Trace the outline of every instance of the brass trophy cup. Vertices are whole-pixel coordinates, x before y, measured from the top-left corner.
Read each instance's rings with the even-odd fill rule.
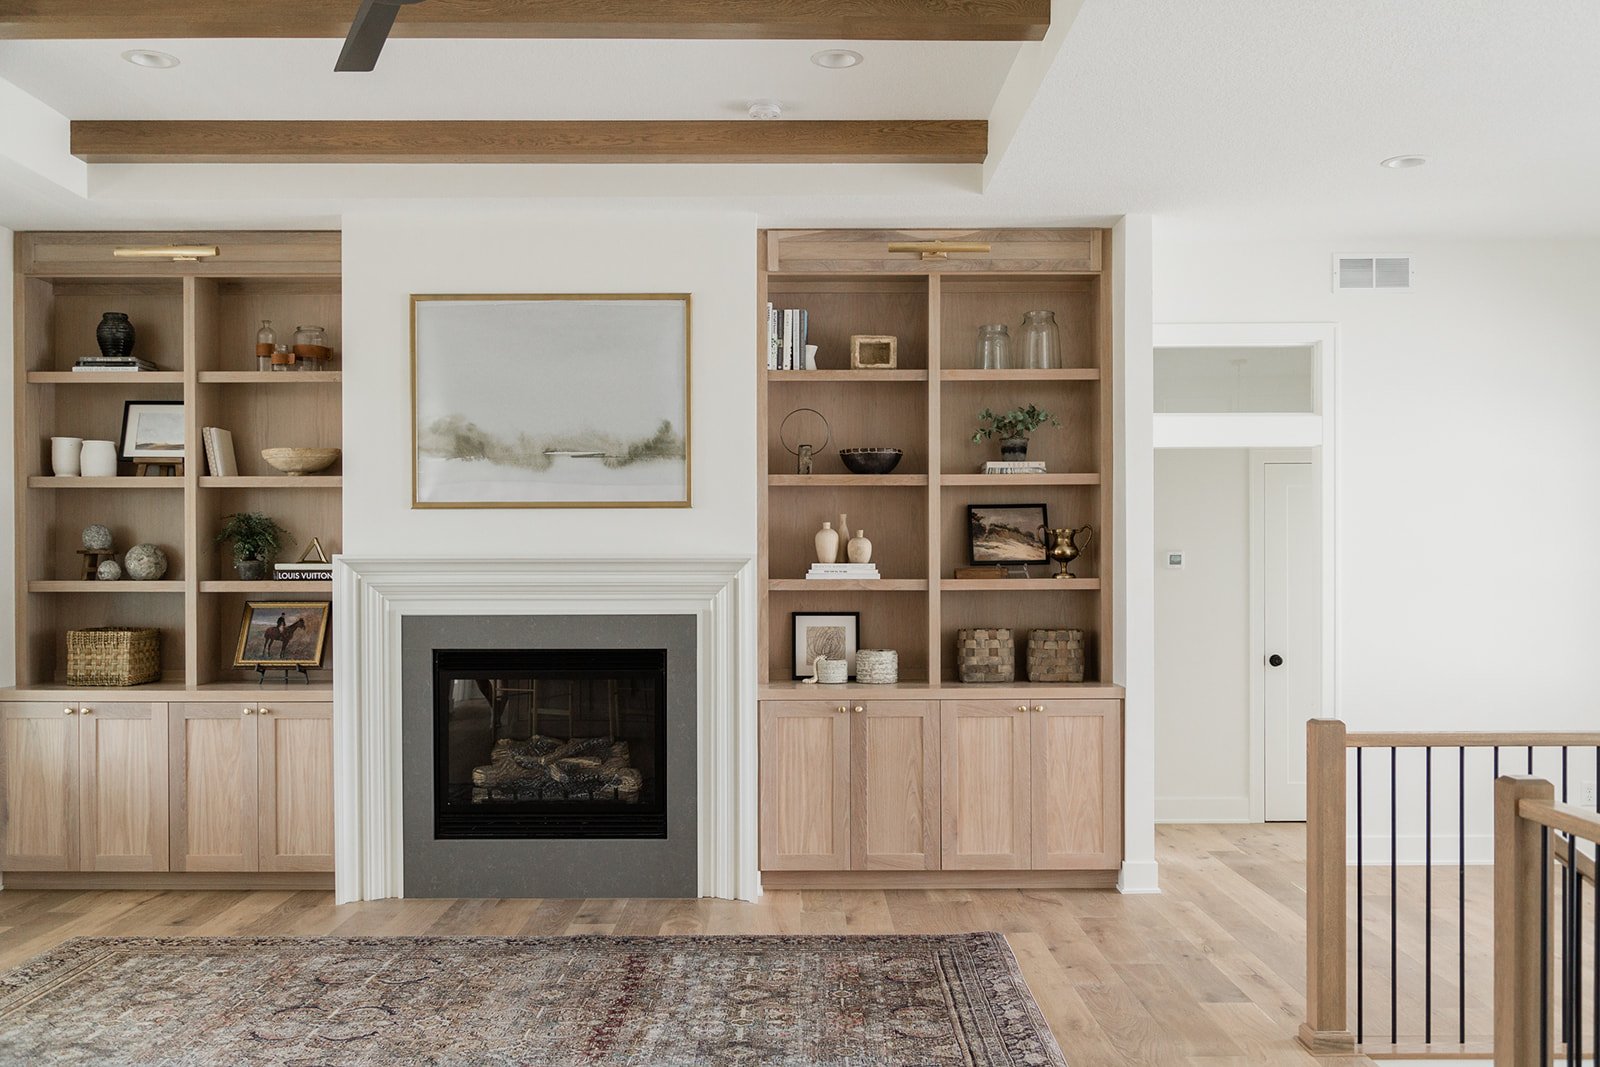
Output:
[[[1069,579],[1073,577],[1068,568],[1091,544],[1096,533],[1092,525],[1086,524],[1076,529],[1070,527],[1058,528],[1038,527],[1048,547],[1048,556],[1060,566],[1054,577],[1060,579]]]

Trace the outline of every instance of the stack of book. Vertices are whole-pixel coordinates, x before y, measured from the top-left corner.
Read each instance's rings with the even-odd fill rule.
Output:
[[[781,309],[768,302],[767,307],[767,369],[772,370],[798,370],[813,369],[806,366],[806,351],[808,319],[808,312],[803,309]]]
[[[1046,474],[1046,464],[1042,461],[986,461],[982,470],[982,474]]]
[[[881,577],[876,565],[872,563],[814,563],[805,577],[809,580],[868,580],[877,579]]]
[[[153,372],[159,369],[156,365],[148,361],[135,357],[84,356],[77,360],[72,368],[72,372]]]
[[[223,477],[235,477],[239,475],[231,432],[217,427],[202,427],[202,442],[208,466],[212,476]]]
[[[332,581],[332,562],[300,562],[298,563],[278,563],[274,565],[273,579],[280,581]]]

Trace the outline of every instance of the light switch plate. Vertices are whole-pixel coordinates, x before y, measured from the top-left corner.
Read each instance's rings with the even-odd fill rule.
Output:
[[[1185,553],[1182,551],[1169,551],[1164,554],[1164,566],[1168,569],[1183,569],[1185,565]]]

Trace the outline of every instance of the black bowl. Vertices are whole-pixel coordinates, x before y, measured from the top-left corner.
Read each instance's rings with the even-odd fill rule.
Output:
[[[858,474],[887,474],[893,471],[903,457],[903,451],[895,448],[852,448],[839,450],[840,459],[849,471]]]

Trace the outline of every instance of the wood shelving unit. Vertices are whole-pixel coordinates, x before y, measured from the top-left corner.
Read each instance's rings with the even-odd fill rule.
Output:
[[[858,230],[799,235],[766,231],[759,240],[758,307],[804,308],[809,314],[809,341],[819,346],[817,371],[764,371],[758,401],[760,455],[761,694],[774,700],[818,694],[794,682],[789,617],[795,611],[860,612],[862,646],[898,650],[901,685],[859,687],[880,697],[1116,696],[1117,687],[1101,684],[1111,674],[1111,518],[1110,241],[1097,231],[998,231],[1011,245],[1087,249],[1080,262],[1052,261],[1047,252],[938,260],[885,253],[881,235]],[[1051,526],[1094,524],[1096,536],[1067,581],[1048,577],[1054,566],[1035,566],[1032,579],[956,580],[954,570],[969,563],[966,506],[981,503],[1045,503]],[[1088,682],[1078,685],[961,686],[955,679],[954,645],[958,629],[1004,625],[1016,631],[1021,679],[1026,634],[1034,628],[1081,628],[1089,633]],[[1052,309],[1061,330],[1064,367],[1050,370],[984,370],[976,365],[977,326],[995,321],[1019,326],[1025,310]],[[984,460],[998,458],[996,445],[971,443],[980,409],[1004,410],[1033,402],[1057,415],[1063,424],[1033,434],[1030,457],[1048,463],[1048,475],[995,476],[978,473]],[[872,540],[882,580],[827,583],[804,580],[818,527],[843,513]],[[824,413],[833,435],[811,475],[798,475],[778,433],[785,414],[806,406]],[[849,370],[851,334],[891,334],[899,339],[895,370]],[[846,473],[836,451],[842,447],[898,447],[906,454],[892,475],[864,476]],[[766,367],[764,317],[758,313],[757,359]]]
[[[332,583],[241,582],[214,536],[224,516],[237,511],[265,511],[289,531],[282,557],[290,558],[315,535],[329,552],[339,551],[342,525],[342,468],[303,478],[280,475],[259,458],[263,447],[341,445],[341,373],[274,373],[255,370],[254,339],[260,319],[271,319],[281,342],[290,343],[297,324],[324,325],[336,354],[341,348],[340,240],[337,233],[208,233],[203,235],[19,233],[16,248],[15,440],[17,499],[17,693],[57,690],[64,685],[66,630],[101,625],[152,625],[162,629],[163,682],[124,691],[142,700],[173,693],[208,699],[242,691],[255,675],[229,665],[244,602],[252,598],[330,600]],[[50,436],[117,440],[125,400],[182,400],[187,412],[186,466],[181,477],[135,477],[126,463],[116,478],[61,478],[50,474]],[[140,541],[159,544],[170,558],[167,576],[160,582],[81,581],[80,533],[95,521],[111,526],[118,555]],[[148,373],[74,373],[70,367],[80,355],[96,352],[95,327],[103,310],[127,311],[137,331],[135,353],[161,368]],[[192,263],[117,260],[111,253],[119,245],[167,245],[177,237],[220,246],[218,258]],[[217,425],[232,430],[241,476],[221,479],[206,475],[200,429]],[[328,694],[332,676],[315,672],[311,693]]]

